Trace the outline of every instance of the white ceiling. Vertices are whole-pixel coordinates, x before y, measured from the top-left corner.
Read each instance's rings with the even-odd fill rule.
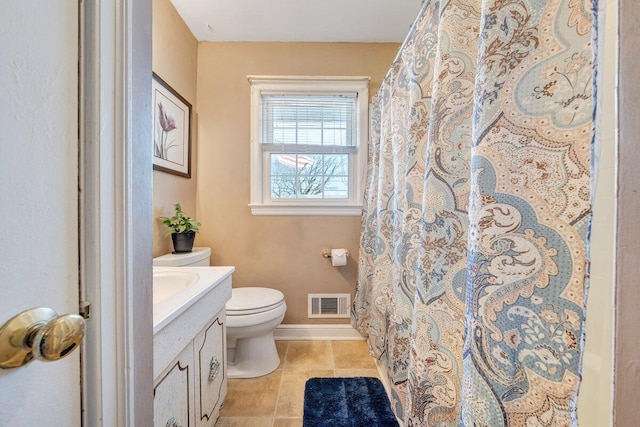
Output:
[[[420,9],[423,0],[171,0],[178,12],[199,41],[290,41],[313,42],[399,42],[403,41]]]

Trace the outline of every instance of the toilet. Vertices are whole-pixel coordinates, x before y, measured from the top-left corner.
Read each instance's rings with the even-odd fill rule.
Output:
[[[280,362],[273,335],[273,330],[283,321],[286,310],[286,305],[283,293],[275,289],[260,287],[244,287],[242,288],[232,288],[232,297],[226,304],[227,366],[227,373],[229,378],[251,378],[265,375],[277,369]],[[167,254],[153,259],[153,266],[170,266],[177,267],[210,266],[211,248],[199,247],[194,247],[191,253]]]
[[[273,335],[273,330],[283,321],[286,310],[286,306],[282,292],[274,289],[259,287],[232,288],[232,297],[226,304],[228,371],[229,378],[251,378],[265,375],[277,369],[280,362]]]

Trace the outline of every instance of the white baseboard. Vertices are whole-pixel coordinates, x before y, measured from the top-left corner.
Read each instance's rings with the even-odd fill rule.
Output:
[[[274,336],[275,340],[365,340],[366,338],[350,325],[346,324],[282,324],[277,327],[274,332]]]

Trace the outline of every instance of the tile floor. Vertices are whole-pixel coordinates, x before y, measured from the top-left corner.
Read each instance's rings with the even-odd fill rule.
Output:
[[[279,368],[270,374],[262,377],[249,379],[228,379],[228,391],[216,427],[302,427],[304,389],[306,380],[313,377],[348,377],[363,376],[378,377],[378,373],[372,358],[368,353],[366,341],[276,341],[281,361]]]

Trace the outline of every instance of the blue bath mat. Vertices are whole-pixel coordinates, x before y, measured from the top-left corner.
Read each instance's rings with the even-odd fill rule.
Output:
[[[390,407],[390,403],[382,384],[378,378],[357,377],[355,378],[312,378],[307,381],[305,386],[303,427],[399,427],[396,419]]]

